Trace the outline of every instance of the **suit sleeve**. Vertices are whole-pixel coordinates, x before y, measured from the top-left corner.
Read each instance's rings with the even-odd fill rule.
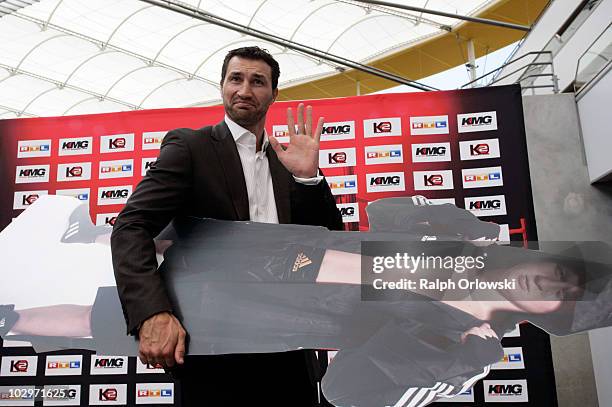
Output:
[[[172,309],[162,277],[157,271],[156,251],[153,240],[159,233],[183,207],[192,184],[192,166],[191,153],[186,141],[184,131],[179,129],[168,133],[162,143],[159,156],[137,187],[118,217],[114,226],[111,239],[112,258],[118,293],[129,333],[135,334],[138,325],[154,314]]]
[[[324,178],[322,181],[315,185],[308,185],[297,182],[294,182],[296,195],[296,199],[292,199],[292,204],[291,211],[293,218],[293,223],[308,225],[324,226],[331,230],[343,230],[343,225],[342,218],[328,184]]]

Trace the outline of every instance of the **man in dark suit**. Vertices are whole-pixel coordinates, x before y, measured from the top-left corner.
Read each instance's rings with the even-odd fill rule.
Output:
[[[113,263],[118,291],[129,333],[139,336],[139,357],[143,362],[158,363],[169,369],[174,369],[181,378],[183,406],[208,405],[212,401],[234,406],[237,401],[261,402],[271,405],[317,405],[318,392],[314,378],[317,362],[313,351],[299,351],[269,354],[202,356],[184,356],[187,334],[173,311],[163,279],[163,264],[158,273],[153,239],[173,219],[180,216],[192,216],[231,220],[249,220],[272,223],[292,223],[325,226],[333,230],[342,229],[342,220],[328,185],[318,171],[318,154],[323,118],[313,127],[311,106],[307,107],[305,121],[303,103],[297,107],[297,129],[290,108],[287,113],[290,142],[285,148],[272,136],[267,135],[264,126],[267,111],[278,95],[279,66],[269,53],[257,47],[247,47],[229,51],[222,68],[221,89],[226,116],[223,122],[197,130],[177,129],[169,132],[164,139],[157,160],[137,187],[116,220],[111,239]],[[288,391],[292,394],[291,399],[280,399]]]

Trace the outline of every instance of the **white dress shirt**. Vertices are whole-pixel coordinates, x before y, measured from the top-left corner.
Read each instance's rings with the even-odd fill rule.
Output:
[[[256,137],[253,133],[239,125],[232,120],[226,115],[225,121],[235,141],[242,166],[248,195],[250,220],[258,222],[273,223],[279,223],[268,159],[265,153],[266,148],[269,144],[268,135],[265,129],[262,147],[261,151],[256,151]],[[298,182],[309,185],[317,185],[323,178],[320,174],[312,178],[299,178],[294,176],[294,179]]]

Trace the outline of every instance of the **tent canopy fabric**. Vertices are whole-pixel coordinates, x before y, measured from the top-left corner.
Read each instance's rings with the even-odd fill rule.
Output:
[[[70,115],[128,110],[219,104],[220,100],[219,80],[222,61],[227,50],[248,45],[258,45],[269,50],[281,64],[280,89],[338,74],[343,68],[335,64],[136,0],[0,0],[0,119],[17,117]],[[460,20],[364,4],[354,0],[206,0],[189,0],[184,3],[237,23],[362,63],[367,63],[447,31],[460,24]],[[466,0],[404,0],[405,4],[464,15],[474,15],[500,1]]]

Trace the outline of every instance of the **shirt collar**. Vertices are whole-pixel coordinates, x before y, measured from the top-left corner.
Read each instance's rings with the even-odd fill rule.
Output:
[[[254,147],[256,142],[256,138],[254,134],[250,131],[241,126],[235,122],[226,114],[224,120],[228,127],[233,138],[236,143],[239,143],[239,139],[241,144],[246,144]],[[262,151],[265,151],[269,143],[268,136],[266,129],[264,128]]]

